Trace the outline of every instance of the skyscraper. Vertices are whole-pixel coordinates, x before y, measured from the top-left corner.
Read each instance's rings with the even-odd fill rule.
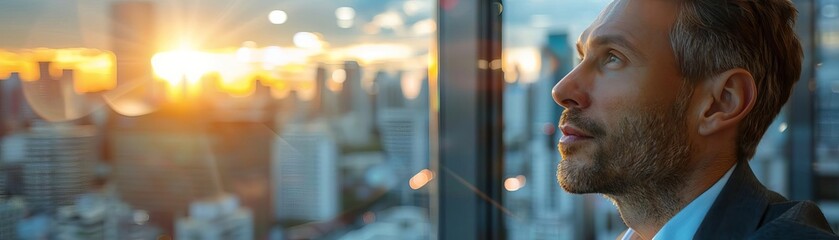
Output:
[[[338,171],[337,166],[338,150],[337,145],[327,130],[326,125],[321,120],[307,123],[295,123],[286,126],[283,134],[274,140],[272,151],[272,172],[275,206],[274,204],[275,215],[278,220],[302,220],[317,221],[328,220],[336,216],[338,212],[340,198],[338,194]]]
[[[92,183],[94,166],[96,162],[94,143],[95,129],[91,126],[77,126],[66,124],[36,122],[30,132],[22,133],[25,143],[25,158],[23,162],[23,179],[24,187],[23,191],[27,201],[35,211],[53,212],[57,207],[73,204],[75,198],[89,189]]]
[[[383,72],[379,72],[376,77],[375,86],[377,90],[376,101],[376,124],[380,134],[381,142],[385,155],[387,164],[395,170],[395,176],[402,182],[396,185],[401,197],[403,204],[415,204],[417,198],[421,199],[424,192],[412,190],[407,183],[411,176],[428,167],[428,111],[419,96],[427,96],[420,91],[413,103],[407,99],[403,91],[402,72],[393,75]]]
[[[385,108],[378,111],[378,123],[382,144],[387,160],[397,171],[398,177],[406,179],[423,169],[428,167],[428,126],[427,113],[413,109],[405,108]]]
[[[377,115],[382,115],[377,112],[387,108],[402,108],[406,107],[406,98],[403,93],[402,89],[401,72],[395,74],[391,74],[381,71],[376,74],[374,82],[376,90],[376,99],[375,103]]]
[[[18,73],[12,73],[8,79],[0,79],[0,113],[3,117],[0,120],[0,137],[21,128],[23,124],[23,108],[26,106],[20,79]]]
[[[344,65],[345,78],[338,102],[342,107],[340,112],[344,114],[344,118],[347,124],[344,125],[344,132],[341,144],[352,146],[361,146],[368,145],[371,141],[373,137],[374,119],[374,114],[372,97],[365,88],[362,77],[361,68],[357,62],[349,61]]]

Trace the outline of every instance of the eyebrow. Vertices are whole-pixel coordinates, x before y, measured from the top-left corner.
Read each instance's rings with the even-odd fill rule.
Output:
[[[630,54],[638,56],[643,59],[646,59],[642,52],[637,49],[629,40],[624,37],[620,35],[602,35],[600,36],[595,36],[593,40],[591,41],[591,45],[597,46],[608,45],[610,44],[618,46],[625,49],[630,52]],[[577,51],[580,56],[584,56],[582,49],[582,44],[579,40],[576,44]]]

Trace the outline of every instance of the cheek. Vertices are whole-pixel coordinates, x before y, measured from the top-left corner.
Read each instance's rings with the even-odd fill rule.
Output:
[[[596,121],[599,125],[603,127],[607,134],[614,134],[616,130],[620,129],[624,118],[641,113],[633,110],[634,109],[641,109],[643,104],[641,99],[639,99],[637,94],[631,93],[627,93],[627,91],[616,91],[614,92],[607,92],[593,101],[589,113],[592,119]]]
[[[644,104],[654,91],[650,87],[650,82],[644,71],[638,68],[628,68],[623,70],[603,73],[594,80],[590,90],[591,106],[592,109],[601,109],[606,112],[610,112],[618,110],[624,107],[633,105]]]

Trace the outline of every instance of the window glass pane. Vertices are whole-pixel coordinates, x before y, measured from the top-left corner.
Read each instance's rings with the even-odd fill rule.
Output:
[[[826,216],[835,230],[839,230],[839,188],[836,187],[839,182],[839,0],[819,0],[816,19],[818,35],[817,51],[821,54],[817,58],[816,72],[815,105],[816,116],[815,127],[816,186],[816,196],[822,206]]]
[[[509,239],[613,239],[626,228],[610,201],[596,195],[573,195],[563,191],[556,181],[556,167],[561,159],[556,147],[561,134],[556,128],[562,109],[551,98],[551,88],[572,69],[578,58],[574,45],[578,37],[610,1],[603,0],[591,1],[549,1],[530,0],[505,2],[503,14],[503,67],[506,83],[503,101],[504,121],[505,167],[504,184],[505,192],[504,203],[511,213],[506,219]]]
[[[228,1],[224,0],[76,1],[9,0],[0,3],[0,185],[0,239],[364,239],[425,239],[435,235],[429,216],[429,186],[434,178],[428,167],[428,76],[429,50],[436,37],[436,0],[356,0]]]
[[[569,72],[579,60],[574,45],[581,33],[610,1],[549,1],[531,0],[504,3],[503,30],[504,79],[507,83],[504,94],[505,194],[504,203],[511,213],[506,219],[510,239],[615,239],[626,227],[612,203],[599,195],[572,195],[563,191],[556,181],[556,167],[561,157],[556,150],[557,142],[562,133],[556,129],[562,108],[555,103],[551,96],[551,88]],[[788,195],[789,175],[789,160],[787,156],[789,137],[786,110],[782,110],[765,134],[750,165],[755,174],[766,187],[783,195]],[[825,5],[838,5],[836,0],[822,0],[819,33],[822,37],[822,45],[828,44],[827,38],[833,36],[833,49],[839,49],[838,24],[827,26],[827,20],[836,23],[838,10]],[[829,85],[825,72],[839,67],[825,67],[830,58],[839,60],[836,56],[828,57],[831,51],[822,46],[823,61],[819,71],[819,96],[836,95]],[[837,144],[819,140],[819,168],[827,169],[829,159],[838,160]],[[826,124],[839,116],[828,117],[829,111],[825,106],[818,110],[821,128],[827,128]],[[839,217],[838,206],[825,202],[819,202],[828,216]],[[822,194],[835,194],[834,188],[823,190],[835,184],[822,185]],[[823,140],[830,130],[817,130]],[[839,109],[839,105],[835,104],[829,109]],[[821,105],[830,105],[822,100]]]

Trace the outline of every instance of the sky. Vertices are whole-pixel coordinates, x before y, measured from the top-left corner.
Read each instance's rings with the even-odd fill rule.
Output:
[[[318,32],[331,46],[340,46],[362,43],[404,42],[431,41],[433,34],[412,34],[410,30],[413,24],[423,20],[435,18],[436,0],[412,0],[417,8],[405,9],[406,0],[163,0],[148,0],[155,3],[157,17],[156,24],[160,45],[173,45],[182,40],[192,41],[201,48],[214,48],[237,47],[246,41],[252,41],[261,46],[274,45],[291,46],[294,33],[303,31]],[[110,29],[111,5],[122,0],[2,0],[0,5],[0,48],[9,50],[40,47],[58,48],[75,47],[86,47],[110,50]],[[504,10],[505,44],[509,46],[527,46],[540,44],[546,33],[556,31],[567,31],[575,38],[609,0],[516,0],[505,2]],[[392,29],[384,28],[376,32],[364,28],[378,15],[387,12],[398,13],[404,26]],[[338,27],[335,11],[339,7],[353,7],[356,13],[353,26],[347,29]],[[267,16],[273,9],[287,12],[288,20],[279,26],[270,23]]]

